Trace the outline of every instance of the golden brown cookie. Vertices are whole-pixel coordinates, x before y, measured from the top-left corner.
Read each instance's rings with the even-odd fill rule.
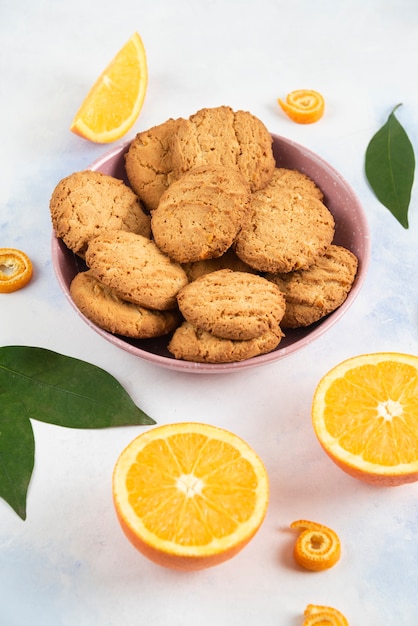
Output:
[[[70,286],[70,294],[77,307],[88,319],[101,328],[111,333],[138,339],[157,337],[167,334],[177,327],[181,318],[177,310],[167,311],[158,311],[145,308],[133,303],[122,300],[115,293],[100,282],[89,271],[77,273]]]
[[[250,195],[248,186],[240,172],[235,169],[227,168],[217,165],[205,165],[190,170],[168,188],[161,198],[158,207],[152,213],[151,226],[155,242],[162,251],[176,261],[184,263],[220,256],[231,246],[248,214]]]
[[[344,302],[353,284],[357,272],[358,260],[352,252],[343,247],[335,245],[330,245],[326,252],[308,270],[299,270],[285,274],[266,274],[266,278],[274,283],[284,293],[286,300],[286,312],[280,325],[284,328],[305,327],[315,322],[336,309]]]
[[[247,273],[256,274],[258,270],[256,270],[245,263],[238,258],[233,248],[229,248],[222,256],[216,258],[199,261],[191,263],[186,263],[182,265],[187,275],[189,282],[193,281],[200,277],[209,273],[223,269],[230,269],[234,271],[249,272]]]
[[[272,137],[262,122],[249,112],[243,111],[234,112],[228,105],[219,107],[201,109],[187,119],[181,121],[171,139],[171,147],[173,170],[177,178],[194,167],[206,164],[222,165],[231,168],[238,168],[249,183],[252,192],[265,186],[271,178],[275,165],[275,161],[272,149]]]
[[[195,327],[206,331],[221,338],[235,340],[249,340],[260,336],[269,331],[277,332],[285,310],[285,298],[279,289],[271,282],[262,277],[243,272],[236,272],[226,269],[213,272],[201,277],[181,289],[177,296],[178,306],[185,319]]]
[[[50,210],[53,227],[57,237],[61,238],[69,249],[79,256],[84,257],[89,240],[104,230],[124,230],[140,234],[149,238],[151,233],[150,226],[150,218],[144,212],[138,196],[122,181],[97,171],[86,170],[73,173],[60,181],[53,191],[50,201]]]
[[[163,123],[137,134],[131,143],[125,158],[125,164],[127,176],[132,189],[136,192],[147,209],[151,211],[157,207],[162,194],[173,181],[172,160],[170,146],[171,138],[181,120],[170,119]]]
[[[333,216],[323,202],[311,195],[303,196],[295,191],[284,189],[276,170],[271,182],[263,189],[252,194],[250,217],[243,226],[234,245],[236,253],[243,261],[260,271],[266,272],[279,273],[308,268],[326,250],[333,240],[335,226]]]
[[[203,330],[196,329],[189,322],[185,322],[176,329],[168,345],[168,349],[176,358],[194,362],[209,363],[228,363],[241,361],[270,352],[278,346],[283,335],[280,330],[277,334],[270,331],[254,339],[237,341],[219,338]]]
[[[283,185],[284,188],[290,191],[295,191],[303,196],[310,195],[315,197],[320,200],[324,199],[322,191],[310,177],[299,171],[285,168],[276,168],[274,175],[276,185],[278,186]]]
[[[97,279],[115,292],[120,298],[147,308],[161,310],[168,310],[177,307],[176,297],[179,290],[188,283],[186,274],[179,264],[172,261],[160,251],[154,242],[140,235],[122,231],[108,231],[91,240],[86,253],[86,262],[92,273]]]

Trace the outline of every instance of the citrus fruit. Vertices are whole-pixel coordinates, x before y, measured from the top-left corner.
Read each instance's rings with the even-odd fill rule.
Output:
[[[349,626],[348,622],[344,615],[339,611],[332,607],[310,604],[309,603],[304,612],[304,616],[305,618],[302,626]]]
[[[31,280],[33,273],[33,267],[30,259],[25,253],[19,250],[11,248],[0,248],[0,293],[9,293],[22,288]]]
[[[173,569],[194,570],[216,565],[234,556],[249,542],[260,526],[266,514],[269,493],[267,473],[261,460],[248,444],[234,434],[221,428],[199,423],[180,423],[156,427],[140,435],[125,448],[116,463],[113,476],[113,496],[116,512],[123,531],[136,548],[154,562]]]
[[[313,428],[323,449],[337,465],[352,476],[378,485],[393,486],[418,480],[418,357],[407,354],[384,352],[357,356],[340,363],[323,377],[316,389],[312,405]]]
[[[294,556],[297,563],[306,569],[313,571],[321,571],[330,568],[335,565],[340,558],[341,554],[341,545],[338,535],[331,529],[321,524],[306,520],[299,520],[291,523],[290,528],[301,531],[295,544],[294,551]]]
[[[122,137],[132,126],[138,117],[145,98],[148,81],[148,75],[146,55],[143,43],[138,33],[134,33],[98,78],[80,107],[69,129],[84,138],[99,143],[106,143],[114,141]]]
[[[305,90],[296,90],[289,93],[284,101],[279,98],[278,101],[279,105],[289,118],[296,122],[296,123],[305,124],[317,122],[323,115],[325,107],[325,102],[323,96],[317,91],[303,89]]]

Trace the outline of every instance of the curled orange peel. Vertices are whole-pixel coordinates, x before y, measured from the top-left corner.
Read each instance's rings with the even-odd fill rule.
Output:
[[[22,288],[31,280],[33,272],[32,264],[28,256],[23,252],[19,250],[11,248],[0,248],[0,293],[9,293]]]
[[[295,90],[287,95],[285,101],[279,98],[277,99],[280,106],[290,119],[297,123],[306,124],[317,122],[324,115],[325,103],[323,96],[319,92],[312,90]]]
[[[330,568],[335,565],[340,558],[341,554],[341,546],[339,536],[331,529],[318,523],[305,520],[299,520],[292,523],[289,527],[301,531],[295,544],[294,549],[294,557],[297,563],[306,569],[313,571],[321,571]]]
[[[336,609],[331,607],[318,605],[309,604],[304,611],[304,616],[305,618],[302,626],[349,626],[348,621],[342,613]]]

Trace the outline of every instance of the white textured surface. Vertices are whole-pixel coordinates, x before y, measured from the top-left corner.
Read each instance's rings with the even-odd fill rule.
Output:
[[[156,626],[228,625],[299,626],[307,602],[333,605],[346,614],[351,626],[416,625],[418,621],[418,484],[392,489],[375,489],[346,476],[323,455],[310,426],[310,404],[317,381],[337,362],[363,352],[391,350],[418,353],[418,214],[416,186],[410,207],[410,229],[405,231],[373,197],[364,176],[364,153],[369,140],[398,102],[404,103],[397,115],[418,151],[418,91],[416,86],[418,6],[415,0],[295,0],[209,0],[200,3],[183,0],[120,0],[116,3],[4,0],[0,8],[2,140],[0,154],[0,245],[24,249],[34,261],[35,277],[25,290],[0,297],[0,345],[24,344],[46,347],[96,364],[110,371],[158,423],[193,419],[223,426],[245,438],[264,459],[271,480],[271,503],[266,521],[252,543],[233,560],[217,568],[194,574],[178,574],[155,566],[136,553],[121,534],[113,512],[110,488],[112,468],[119,453],[141,428],[100,431],[74,431],[35,422],[36,462],[28,500],[28,519],[24,523],[0,499],[0,624],[7,626],[134,626],[147,623]],[[115,348],[94,332],[75,314],[58,286],[51,264],[48,198],[60,178],[89,164],[105,150],[70,134],[67,126],[94,79],[135,29],[141,33],[148,53],[150,81],[143,113],[127,138],[170,117],[187,116],[202,107],[224,104],[253,111],[271,131],[301,143],[324,158],[350,182],[367,210],[372,240],[371,266],[362,291],[344,319],[303,351],[273,365],[223,376],[198,376],[159,369]],[[303,516],[327,524],[339,532],[344,546],[341,562],[327,573],[311,574],[296,570],[291,555],[293,536],[287,531],[288,523]],[[277,97],[304,86],[322,91],[327,101],[326,116],[317,124],[299,127],[283,116],[276,103]]]

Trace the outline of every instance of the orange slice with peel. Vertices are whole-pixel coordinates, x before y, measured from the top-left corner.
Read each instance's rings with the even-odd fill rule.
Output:
[[[19,250],[11,248],[0,248],[0,293],[10,293],[22,288],[31,280],[33,273],[33,268],[32,263],[28,256],[23,252]]]
[[[312,90],[295,90],[288,94],[285,100],[278,98],[278,103],[287,116],[295,122],[302,124],[307,124],[316,122],[323,116],[325,108],[325,102],[323,97],[319,92]]]
[[[304,616],[305,618],[302,626],[350,626],[344,615],[339,611],[332,607],[310,604],[309,603],[304,612]]]
[[[341,554],[341,544],[338,535],[331,529],[321,524],[315,522],[304,520],[299,520],[291,523],[290,528],[301,531],[295,544],[294,549],[294,556],[297,563],[306,569],[313,571],[321,571],[332,567],[339,561]]]
[[[356,356],[337,365],[322,378],[315,392],[312,405],[312,417],[315,434],[326,453],[343,470],[354,477],[377,485],[391,486],[418,481],[418,356],[398,353],[383,352]]]
[[[267,473],[261,460],[248,444],[231,432],[207,424],[181,423],[155,427],[142,434],[129,444],[121,454],[115,466],[113,477],[113,496],[116,512],[123,531],[136,548],[155,563],[174,569],[195,570],[219,564],[237,554],[257,532],[266,514],[269,494]]]
[[[71,124],[70,130],[84,138],[97,143],[108,143],[121,138],[133,125],[138,117],[144,103],[148,81],[148,73],[145,49],[141,38],[138,33],[134,33],[98,78],[80,107]]]

